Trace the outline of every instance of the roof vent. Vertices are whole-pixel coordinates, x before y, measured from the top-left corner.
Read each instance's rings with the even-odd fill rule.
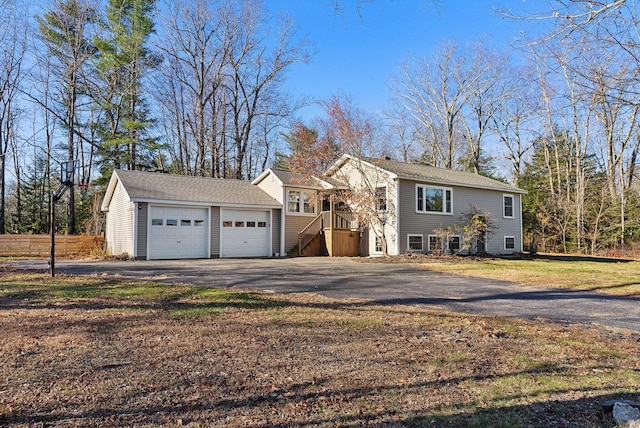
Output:
[[[384,160],[389,161],[393,160],[391,158],[391,156],[385,155],[384,158]]]

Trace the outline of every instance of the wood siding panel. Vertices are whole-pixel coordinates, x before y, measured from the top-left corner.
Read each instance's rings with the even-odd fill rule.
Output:
[[[460,216],[475,206],[481,211],[491,213],[491,217],[498,229],[494,235],[490,237],[487,243],[487,252],[493,254],[502,254],[510,252],[504,250],[504,236],[514,236],[516,243],[515,252],[521,252],[521,222],[520,201],[521,195],[514,193],[514,219],[504,219],[502,214],[503,204],[502,200],[504,193],[500,191],[496,191],[458,187],[453,187],[452,203],[452,215],[416,213],[416,181],[400,180],[400,210],[402,219],[400,230],[400,249],[402,253],[407,251],[407,234],[424,234],[425,253],[427,249],[427,235],[432,233],[435,228],[445,228],[461,222]]]
[[[212,257],[219,257],[220,253],[220,207],[213,206],[215,207],[211,207],[210,228],[210,240],[211,238],[210,252]]]
[[[133,257],[134,237],[134,214],[135,204],[131,202],[121,182],[118,182],[113,194],[106,217],[105,237],[106,241],[108,254],[117,255],[127,254]]]

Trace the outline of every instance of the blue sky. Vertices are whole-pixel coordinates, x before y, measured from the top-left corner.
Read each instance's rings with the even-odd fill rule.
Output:
[[[359,17],[355,0],[344,0],[344,12],[338,15],[331,6],[332,0],[266,0],[266,4],[275,16],[281,10],[287,10],[300,26],[300,32],[306,35],[314,44],[317,52],[309,64],[296,65],[288,74],[287,85],[291,94],[303,94],[322,99],[337,93],[349,94],[357,105],[367,110],[380,111],[391,96],[386,86],[400,64],[409,55],[416,57],[431,56],[439,45],[446,40],[471,41],[478,37],[489,39],[496,45],[507,46],[516,39],[525,22],[504,19],[495,12],[495,8],[509,6],[517,12],[530,5],[523,0],[441,0],[436,8],[429,0],[375,0],[371,2],[363,2]],[[319,107],[310,107],[301,112],[303,118],[308,119],[320,113]]]

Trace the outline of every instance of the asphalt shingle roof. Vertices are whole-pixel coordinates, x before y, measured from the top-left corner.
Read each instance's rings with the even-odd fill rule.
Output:
[[[473,173],[442,168],[435,167],[422,164],[400,162],[384,159],[372,159],[370,158],[365,161],[405,179],[412,179],[440,184],[487,189],[520,193],[527,193],[521,189],[499,181]]]
[[[248,205],[281,207],[278,202],[258,187],[253,185],[248,181],[202,177],[123,170],[117,170],[116,173],[131,199],[136,200],[154,200],[188,202],[197,202],[211,204]]]

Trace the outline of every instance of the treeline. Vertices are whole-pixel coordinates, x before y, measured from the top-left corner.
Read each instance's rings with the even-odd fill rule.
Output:
[[[58,183],[61,162],[77,160],[76,191],[70,193],[63,216],[66,222],[55,227],[72,234],[101,227],[94,217],[98,214],[92,185],[104,185],[115,168],[133,169],[230,178],[250,178],[265,168],[272,156],[271,147],[278,136],[277,131],[300,104],[283,89],[283,76],[293,63],[308,61],[310,53],[308,41],[297,35],[294,24],[286,15],[270,17],[262,3],[252,1],[156,0],[56,0],[38,9],[21,0],[0,0],[0,157],[0,232],[47,232],[51,195]]]
[[[640,244],[639,119],[640,19],[631,1],[554,1],[527,16],[503,16],[526,24],[536,37],[524,37],[506,49],[482,38],[472,43],[444,42],[431,57],[408,57],[389,80],[392,99],[384,112],[364,112],[346,94],[319,100],[326,114],[313,122],[301,123],[295,114],[306,101],[285,92],[285,77],[292,64],[310,60],[311,46],[286,16],[270,17],[261,1],[149,0],[110,0],[100,3],[77,0],[59,0],[42,10],[30,10],[18,0],[0,0],[1,39],[0,62],[0,232],[47,232],[50,195],[57,186],[59,163],[68,159],[79,160],[78,181],[84,185],[69,198],[58,229],[70,232],[99,232],[101,227],[95,190],[105,183],[114,167],[217,177],[252,179],[267,166],[301,164],[305,170],[321,169],[342,152],[371,156],[389,155],[398,159],[475,172],[513,183],[530,192],[524,199],[526,243],[532,250],[592,253],[637,249]],[[308,153],[321,154],[312,166],[301,161]],[[278,143],[282,140],[290,146],[284,152]]]

